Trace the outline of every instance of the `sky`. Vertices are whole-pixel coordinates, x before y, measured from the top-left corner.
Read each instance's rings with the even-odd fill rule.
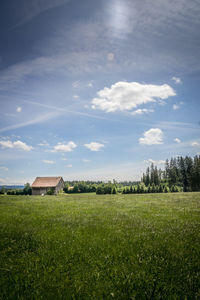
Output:
[[[0,184],[17,184],[32,183],[36,176],[63,176],[64,180],[140,180],[142,174],[152,162],[162,168],[166,159],[180,155],[200,155],[200,2],[195,0],[159,0],[153,1],[141,0],[28,0],[1,0],[0,5]]]

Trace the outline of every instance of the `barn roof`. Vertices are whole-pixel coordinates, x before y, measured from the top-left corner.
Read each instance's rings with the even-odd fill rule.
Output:
[[[62,178],[63,177],[37,177],[33,183],[32,185],[33,189],[35,187],[56,187],[59,182]]]

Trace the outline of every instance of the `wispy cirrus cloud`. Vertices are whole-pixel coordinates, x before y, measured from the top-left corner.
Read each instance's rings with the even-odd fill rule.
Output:
[[[23,101],[29,104],[33,104],[33,105],[50,109],[52,109],[54,112],[55,115],[55,111],[62,113],[68,113],[78,115],[80,116],[94,118],[94,119],[107,120],[111,121],[111,119],[109,118],[104,117],[92,114],[86,113],[88,112],[72,110],[65,107],[57,107],[59,106],[45,104],[33,101]],[[117,122],[118,122],[118,120],[114,120]]]
[[[55,164],[55,161],[51,160],[42,160],[43,163],[48,164]]]
[[[38,146],[45,147],[49,147],[50,146],[49,143],[48,143],[44,141],[43,143],[39,143]]]
[[[87,163],[89,163],[91,161],[87,159],[82,159],[82,162]]]
[[[118,82],[114,84],[109,88],[106,87],[102,90],[98,91],[97,97],[92,100],[92,109],[98,109],[102,110],[106,112],[125,111],[129,111],[135,108],[140,105],[152,102],[156,102],[158,99],[165,100],[171,96],[175,96],[176,94],[174,90],[169,85],[165,84],[161,85],[143,84],[136,82],[125,82],[121,81],[123,82]]]
[[[18,27],[30,21],[42,13],[48,10],[65,4],[71,1],[69,0],[48,0],[44,1],[40,0],[29,1],[21,0],[18,2],[18,6],[16,8],[16,14],[19,20],[13,27],[14,28]]]
[[[52,118],[54,118],[58,116],[58,114],[54,112],[46,114],[45,114],[38,117],[34,119],[24,122],[8,126],[1,128],[0,127],[0,132],[4,132],[20,128],[36,124],[41,123],[47,121]]]

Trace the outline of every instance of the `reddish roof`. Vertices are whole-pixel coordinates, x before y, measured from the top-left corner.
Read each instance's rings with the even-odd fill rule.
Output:
[[[34,182],[33,181],[32,187],[56,187],[61,179],[63,180],[62,177],[37,177]]]

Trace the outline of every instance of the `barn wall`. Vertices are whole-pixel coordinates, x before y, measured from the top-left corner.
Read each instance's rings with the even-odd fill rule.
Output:
[[[55,189],[55,192],[56,194],[60,192],[58,191],[61,191],[64,187],[64,181],[61,179]]]
[[[32,188],[32,195],[39,195],[46,194],[48,190],[48,188]]]

